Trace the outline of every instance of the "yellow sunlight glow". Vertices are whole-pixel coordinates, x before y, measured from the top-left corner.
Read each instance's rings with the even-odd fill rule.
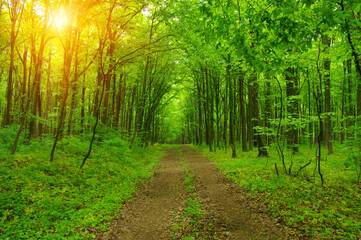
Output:
[[[50,22],[49,20],[48,24],[54,24],[55,27],[59,30],[63,30],[68,23],[68,19],[67,18],[64,10],[60,10],[56,12],[54,12],[51,14],[50,15]],[[36,12],[35,10],[36,15],[41,16],[39,17],[44,17],[44,11],[40,8],[36,8]]]
[[[60,30],[64,29],[68,22],[68,20],[64,12],[60,12],[59,14],[55,15],[52,19],[52,21],[59,30]]]

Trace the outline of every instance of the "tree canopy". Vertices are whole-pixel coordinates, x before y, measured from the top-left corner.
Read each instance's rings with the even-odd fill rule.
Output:
[[[134,1],[130,2],[108,1],[31,1],[9,0],[1,2],[1,93],[2,126],[20,125],[12,150],[13,154],[20,139],[55,137],[50,159],[53,160],[58,140],[66,135],[92,132],[89,151],[84,160],[89,156],[98,126],[114,128],[133,145],[135,140],[144,146],[158,142],[183,142],[209,145],[210,149],[232,147],[232,155],[236,157],[236,142],[241,143],[243,151],[252,150],[254,146],[258,147],[260,156],[268,156],[267,149],[274,145],[282,158],[283,146],[287,145],[298,153],[298,145],[304,143],[325,145],[332,154],[332,142],[353,142],[358,139],[358,117],[361,113],[360,28],[360,12],[361,4],[356,1],[335,1],[331,0],[315,1],[241,1],[210,0],[206,1]]]

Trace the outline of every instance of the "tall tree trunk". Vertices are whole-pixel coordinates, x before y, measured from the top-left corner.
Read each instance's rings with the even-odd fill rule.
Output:
[[[4,126],[12,124],[13,120],[11,114],[13,107],[13,93],[14,89],[13,76],[15,69],[14,63],[15,61],[15,51],[16,41],[20,28],[21,16],[23,12],[25,1],[21,7],[19,0],[13,0],[8,3],[8,9],[10,17],[11,24],[10,29],[10,62],[9,69],[7,86],[6,93],[6,98],[7,102],[4,114],[3,125]],[[19,24],[16,26],[17,22]]]
[[[308,98],[308,113],[309,123],[308,127],[309,141],[309,146],[312,147],[314,142],[314,131],[315,133],[313,126],[313,122],[311,121],[312,115],[312,108],[313,104],[311,102],[311,85],[309,75],[309,71],[307,68],[307,74]]]
[[[270,124],[269,120],[272,119],[272,110],[271,105],[272,107],[271,83],[269,79],[266,79],[266,87],[265,106],[265,115],[264,113],[265,119],[265,123],[264,121],[265,127],[269,128],[267,130],[271,127]],[[267,135],[266,138],[267,145],[270,145],[272,140],[271,138],[272,137]]]
[[[70,135],[72,132],[73,118],[73,114],[75,110],[76,106],[76,98],[78,89],[78,85],[77,81],[78,77],[79,59],[78,56],[79,54],[78,49],[79,51],[80,34],[78,31],[77,34],[76,38],[77,38],[75,49],[75,51],[74,74],[73,81],[70,83],[72,95],[71,96],[69,114],[68,124],[67,131],[67,135]]]
[[[105,77],[106,85],[106,86],[103,104],[102,118],[102,122],[105,126],[107,124],[108,120],[108,113],[109,101],[109,97],[110,91],[111,81],[113,77],[114,72],[113,67],[114,69],[114,62],[113,57],[115,48],[115,44],[112,37],[111,38],[111,43],[109,48],[108,53],[110,60],[109,66],[108,67],[108,71]],[[110,36],[111,36],[115,35],[113,34],[110,29]]]
[[[245,110],[244,90],[244,73],[242,69],[240,69],[239,82],[239,95],[240,107],[241,125],[241,132],[242,146],[242,150],[243,152],[247,152],[248,151],[247,146],[247,122]]]
[[[359,59],[359,55],[357,52],[354,44],[351,37],[351,30],[349,24],[349,20],[345,18],[346,30],[347,35],[347,39],[351,49],[351,53],[354,59],[355,66],[357,74],[358,79],[357,90],[357,109],[356,114],[357,116],[361,116],[361,65]],[[340,3],[342,11],[345,11],[344,3],[343,0],[341,0],[341,3]]]
[[[329,55],[330,39],[328,35],[327,34],[323,34],[322,38],[323,44],[325,49],[324,50],[325,55],[323,60],[324,64],[324,77],[325,99],[325,111],[326,115],[325,128],[325,145],[328,149],[328,154],[332,154],[333,153],[332,142],[332,129],[330,111],[331,113],[331,90],[330,71],[331,61]]]
[[[261,118],[259,104],[259,91],[257,77],[256,73],[255,72],[251,74],[249,86],[250,84],[250,101],[252,102],[253,110],[253,116],[252,120],[253,124],[252,124],[255,128],[258,127],[262,127],[262,123]],[[254,130],[255,134],[255,139],[257,143],[258,151],[258,157],[262,157],[264,156],[268,157],[268,153],[267,149],[265,145],[264,136],[260,131],[256,130]]]
[[[231,70],[230,59],[230,55],[229,53],[226,69],[226,74],[228,85],[229,105],[229,142],[232,152],[232,158],[236,158],[237,156],[235,144],[235,133],[234,129],[235,125],[234,119],[235,115],[234,108],[235,101],[234,100],[234,93],[235,91],[233,87],[233,83],[230,71]]]
[[[73,35],[73,28],[71,24],[68,24],[66,28],[66,35],[64,47],[64,62],[63,64],[64,68],[62,78],[62,85],[61,100],[60,113],[57,126],[56,133],[52,149],[50,155],[50,163],[54,160],[55,151],[57,144],[61,137],[63,133],[65,117],[66,117],[67,99],[68,101],[69,90],[70,76],[73,54],[74,50],[73,48],[75,44],[76,39]],[[71,8],[69,3],[67,0],[66,8]],[[71,23],[71,19],[68,21]],[[74,41],[72,44],[72,40]]]
[[[354,125],[354,119],[351,117],[355,117],[355,110],[352,97],[353,95],[353,90],[354,88],[352,76],[352,61],[353,60],[349,59],[347,61],[347,76],[348,94],[348,116],[350,116],[349,120],[347,122],[348,127],[350,127]],[[352,133],[350,133],[349,132],[348,137],[352,137]]]
[[[205,106],[206,124],[207,140],[209,148],[209,151],[213,152],[213,147],[212,143],[213,143],[212,137],[213,133],[212,128],[212,117],[213,111],[211,111],[211,101],[213,101],[213,100],[210,95],[212,90],[211,89],[209,82],[209,77],[207,65],[204,69],[205,81],[205,98],[206,96]]]
[[[35,54],[36,46],[35,39],[32,39],[32,46],[34,62],[34,67],[35,69],[33,87],[34,85],[34,97],[32,113],[34,116],[42,117],[42,101],[41,88],[43,72],[44,53],[46,44],[47,44],[46,37],[47,30],[48,28],[47,23],[49,18],[49,14],[48,5],[46,5],[44,16],[44,22],[42,28],[39,49],[37,55]],[[35,137],[43,135],[42,134],[43,129],[43,125],[40,121],[38,124],[38,133],[36,133],[36,127],[37,121],[33,117],[30,122],[29,129],[29,137]]]
[[[48,64],[48,68],[46,90],[46,118],[49,119],[49,116],[51,109],[52,89],[51,79],[51,75],[52,63],[51,61],[52,57],[52,51],[50,51],[49,54]],[[46,131],[47,133],[51,133],[51,125],[47,127]]]
[[[298,77],[295,75],[297,74],[294,67],[288,67],[286,70],[286,84],[287,88],[286,89],[288,102],[287,107],[288,114],[289,114],[291,118],[290,119],[294,122],[298,120]],[[288,142],[288,146],[292,149],[293,153],[299,152],[298,143],[298,132],[297,125],[293,123],[290,123],[288,129],[287,128]]]
[[[16,38],[15,29],[15,25],[17,20],[18,19],[15,18],[11,19],[11,24],[10,51],[10,62],[8,80],[6,93],[6,97],[7,103],[4,115],[3,126],[4,126],[8,125],[12,123],[12,119],[11,114],[13,106],[13,82],[14,64],[15,46]]]
[[[150,58],[148,55],[146,62],[143,79],[143,84],[141,85],[142,89],[141,95],[139,100],[137,109],[136,120],[135,122],[133,136],[131,140],[129,148],[132,148],[133,145],[136,137],[138,133],[138,131],[141,131],[143,126],[144,110],[146,99],[146,92],[148,75],[150,62]]]
[[[119,123],[121,106],[122,102],[123,88],[123,79],[124,75],[122,72],[119,76],[118,90],[116,95],[115,114],[114,124],[117,129],[119,125]]]
[[[22,59],[23,69],[23,78],[21,90],[21,109],[22,113],[20,121],[20,126],[18,130],[17,134],[14,141],[12,150],[12,154],[15,154],[17,147],[18,141],[23,130],[25,126],[26,115],[29,103],[28,99],[26,97],[26,92],[27,72],[27,60],[28,52],[27,47],[25,47]]]
[[[253,117],[255,113],[254,112],[255,110],[253,104],[254,104],[253,97],[253,89],[252,85],[253,83],[251,79],[249,79],[248,82],[248,96],[247,115],[247,137],[249,146],[249,150],[252,151],[254,146],[254,137],[253,139],[254,133],[253,124],[252,117]]]
[[[202,145],[203,143],[203,123],[201,103],[202,99],[201,91],[198,81],[197,83],[197,92],[198,96],[197,100],[198,106],[198,135],[199,145]]]

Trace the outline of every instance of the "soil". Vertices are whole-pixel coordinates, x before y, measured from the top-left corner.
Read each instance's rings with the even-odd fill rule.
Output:
[[[205,158],[198,152],[187,146],[182,146],[183,154],[183,158],[190,163],[190,167],[195,176],[197,189],[205,215],[205,221],[208,221],[213,227],[213,236],[221,236],[216,239],[232,239],[236,240],[240,239],[245,240],[250,239],[254,240],[259,239],[299,239],[293,234],[292,230],[280,224],[277,219],[272,218],[265,213],[265,208],[250,200],[242,193],[242,189],[238,187],[233,183],[226,179],[223,174],[218,171],[209,160]]]
[[[171,233],[170,228],[175,222],[175,212],[182,204],[182,198],[179,188],[182,184],[182,170],[177,149],[169,149],[159,167],[149,182],[142,186],[137,194],[134,196],[132,201],[126,203],[120,213],[120,217],[110,224],[110,230],[98,239],[121,240],[148,240],[171,239]]]
[[[267,214],[264,206],[247,198],[240,188],[225,178],[210,161],[188,146],[181,146],[183,153],[180,158],[177,148],[168,150],[158,169],[152,178],[140,188],[139,192],[133,196],[133,200],[126,203],[121,211],[119,218],[110,223],[110,231],[101,235],[97,239],[146,240],[176,239],[172,235],[171,227],[175,225],[177,216],[183,208],[185,200],[181,190],[184,171],[181,161],[189,162],[189,169],[195,176],[195,185],[203,211],[202,225],[212,226],[211,230],[205,228],[207,239],[240,239],[244,240],[251,239],[298,239],[302,237]]]

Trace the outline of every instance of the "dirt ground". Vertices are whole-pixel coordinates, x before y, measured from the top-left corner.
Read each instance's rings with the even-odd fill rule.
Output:
[[[98,239],[121,240],[148,240],[171,239],[170,227],[175,223],[175,212],[182,204],[182,197],[178,187],[182,185],[181,176],[182,178],[182,169],[179,160],[178,151],[175,149],[169,149],[166,154],[158,169],[149,182],[142,186],[138,193],[134,196],[132,201],[126,203],[121,211],[119,219],[117,219],[110,224],[110,230]]]
[[[288,228],[278,223],[276,219],[273,219],[264,213],[265,211],[262,207],[253,202],[251,202],[242,194],[242,190],[225,178],[213,165],[210,161],[188,146],[182,146],[183,154],[183,158],[190,163],[190,167],[196,177],[197,192],[199,194],[205,215],[205,220],[210,222],[213,226],[214,235],[224,237],[221,239],[240,239],[245,240],[250,239],[254,240],[259,239],[296,239]]]
[[[298,239],[300,235],[296,235],[289,229],[265,213],[265,208],[246,198],[241,189],[226,179],[213,165],[210,161],[188,146],[181,146],[183,154],[179,156],[177,149],[169,149],[153,177],[141,187],[138,193],[134,195],[133,200],[126,203],[120,213],[119,218],[110,223],[110,231],[102,234],[97,239],[146,240],[174,239],[170,228],[176,224],[176,213],[181,211],[185,201],[181,191],[184,172],[180,160],[190,163],[189,167],[195,176],[195,184],[204,215],[202,221],[212,226],[211,234],[207,233],[210,239],[240,239],[244,240],[251,239]]]

